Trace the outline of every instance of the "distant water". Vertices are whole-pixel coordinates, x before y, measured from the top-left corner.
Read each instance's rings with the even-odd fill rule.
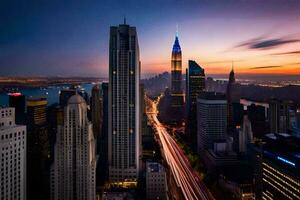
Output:
[[[21,89],[17,90],[27,97],[34,96],[38,96],[36,97],[43,96],[47,97],[48,103],[48,105],[51,105],[59,102],[59,92],[64,89],[67,89],[71,86],[67,84],[65,84],[63,85],[49,86],[45,88],[43,87],[31,88]],[[0,106],[8,106],[9,103],[9,99],[8,94],[2,93],[0,93]],[[91,84],[82,84],[80,85],[81,89],[86,91],[89,95],[90,97],[91,93],[91,90],[94,84],[90,83]]]

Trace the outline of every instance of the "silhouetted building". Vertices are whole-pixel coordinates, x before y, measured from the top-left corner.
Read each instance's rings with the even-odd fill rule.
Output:
[[[64,111],[64,123],[58,127],[57,140],[56,139],[54,161],[52,166],[51,187],[51,199],[57,200],[68,199],[75,199],[96,200],[96,161],[95,142],[91,122],[88,121],[87,114],[87,106],[85,101],[78,93],[69,99]]]
[[[0,199],[7,200],[26,200],[26,178],[27,180],[26,171],[26,151],[27,145],[26,130],[26,126],[22,125],[15,125],[15,109],[11,107],[7,108],[0,108],[0,163],[1,161],[0,170]]]
[[[18,92],[14,92],[16,93],[9,93],[9,107],[14,107],[15,109],[15,120],[16,124],[24,124],[25,122],[25,96]]]
[[[97,165],[97,184],[98,186],[101,182],[102,183],[108,179],[108,172],[109,174],[108,167],[108,123],[109,125],[108,118],[108,82],[107,84],[106,82],[101,84],[102,96],[102,114],[103,112],[102,120],[103,118],[101,129],[101,133],[99,137],[97,139],[97,152],[99,156],[98,162]]]
[[[76,94],[76,89],[64,89],[60,91],[59,100],[59,104],[63,109],[66,106],[70,97]]]
[[[227,115],[227,103],[226,96],[222,94],[218,93],[210,92],[201,92],[197,100],[197,124],[198,128],[197,139],[197,148],[199,152],[206,149],[212,149],[215,141],[224,140],[226,139]]]
[[[137,180],[139,172],[140,152],[140,126],[141,122],[140,115],[140,69],[139,48],[136,28],[128,25],[124,23],[118,26],[114,26],[110,28],[109,65],[109,121],[108,147],[109,163],[109,178],[112,183],[117,182],[123,182],[130,181],[133,183]]]
[[[47,115],[48,131],[49,139],[50,151],[49,166],[51,165],[54,160],[54,148],[56,140],[57,129],[58,125],[62,125],[63,123],[63,113],[64,109],[61,107],[60,107],[58,103],[56,103],[49,106],[48,106],[46,111]]]
[[[232,135],[235,127],[233,116],[233,86],[235,83],[235,76],[233,68],[232,69],[229,75],[229,79],[227,87],[226,95],[227,97],[227,133],[230,135]]]
[[[269,126],[267,121],[268,115],[268,109],[269,105],[266,103],[250,101],[245,99],[241,99],[240,102],[244,105],[244,109],[247,113],[248,117],[251,122],[253,134],[254,137],[258,138],[262,138],[265,134],[269,133]]]
[[[205,90],[205,76],[204,69],[199,66],[195,61],[191,60],[189,60],[189,64],[187,69],[186,70],[186,133],[188,136],[188,140],[194,150],[196,150],[197,144],[197,98],[200,93],[201,92]]]
[[[49,139],[48,132],[48,128],[46,115],[47,99],[44,97],[31,97],[26,100],[27,112],[27,129],[28,135],[27,139],[28,143],[27,154],[27,169],[28,185],[27,183],[28,191],[28,199],[49,199],[49,170],[48,161],[50,154]]]
[[[291,108],[291,103],[289,102],[276,100],[274,99],[269,101],[269,114],[270,132],[273,133],[286,133],[288,130],[290,122],[290,119],[289,112]]]
[[[100,85],[96,85],[92,88],[91,107],[91,118],[93,126],[93,130],[95,139],[97,140],[98,136],[100,136],[101,132],[102,122],[102,92],[101,87]]]

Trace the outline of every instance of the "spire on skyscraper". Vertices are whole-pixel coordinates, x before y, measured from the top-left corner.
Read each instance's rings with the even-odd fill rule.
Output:
[[[232,66],[229,76],[229,81],[230,83],[234,83],[235,81],[234,67],[234,61],[232,61]]]
[[[175,36],[175,40],[173,46],[173,52],[178,52],[176,53],[181,52],[181,47],[180,46],[178,36],[179,38],[178,33],[178,26],[177,24],[177,28]]]

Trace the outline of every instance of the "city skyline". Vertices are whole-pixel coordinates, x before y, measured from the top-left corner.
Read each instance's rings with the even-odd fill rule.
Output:
[[[177,25],[179,26],[179,33],[183,51],[183,70],[187,67],[188,58],[195,60],[205,68],[208,74],[226,74],[230,71],[233,60],[236,74],[300,74],[299,66],[300,62],[299,58],[300,42],[299,14],[300,2],[290,0],[286,1],[281,0],[267,1],[255,0],[250,3],[238,0],[224,1],[215,0],[211,1],[181,1],[177,0],[153,1],[149,2],[132,0],[124,6],[119,0],[98,2],[94,1],[88,1],[84,3],[77,1],[71,4],[67,1],[59,1],[43,2],[27,1],[15,3],[6,1],[2,2],[1,10],[4,27],[0,35],[0,66],[2,70],[2,76],[8,75],[27,76],[33,75],[48,76],[108,76],[108,29],[111,24],[121,24],[125,15],[128,23],[136,25],[139,33],[142,67],[142,74],[155,74],[165,71],[170,71],[170,54],[169,49],[172,45]]]
[[[62,200],[66,199],[103,200],[121,199],[140,200],[168,199],[177,200],[211,200],[300,199],[300,58],[300,28],[298,24],[300,17],[300,0],[167,0],[85,0],[24,0],[17,2],[5,0],[0,2],[0,138],[0,200],[23,199]]]

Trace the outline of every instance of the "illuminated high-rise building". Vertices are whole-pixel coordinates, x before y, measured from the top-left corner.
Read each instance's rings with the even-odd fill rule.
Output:
[[[267,134],[266,137],[267,138],[263,147],[261,158],[261,162],[259,166],[261,166],[260,173],[261,173],[258,179],[258,185],[262,185],[262,191],[258,198],[259,199],[277,200],[294,199],[300,199],[300,153],[299,146],[300,142],[299,138],[294,137],[285,133],[278,134]]]
[[[140,147],[140,87],[140,65],[138,40],[136,28],[128,25],[125,23],[118,26],[111,26],[110,31],[109,60],[109,103],[108,107],[109,117],[108,147],[109,169],[109,178],[111,182],[125,182],[129,180],[134,183],[137,180],[139,171]]]
[[[58,126],[58,129],[55,147],[54,162],[52,166],[51,187],[51,199],[56,200],[73,199],[96,200],[96,182],[95,178],[96,166],[95,141],[91,123],[87,117],[87,106],[85,100],[79,95],[77,94],[68,99],[68,103],[64,110],[64,120],[63,124]]]
[[[176,35],[172,50],[171,61],[171,92],[172,100],[171,106],[174,107],[182,107],[184,103],[184,97],[181,84],[182,80],[182,53],[181,48],[179,42],[178,36],[178,32],[176,32]]]

